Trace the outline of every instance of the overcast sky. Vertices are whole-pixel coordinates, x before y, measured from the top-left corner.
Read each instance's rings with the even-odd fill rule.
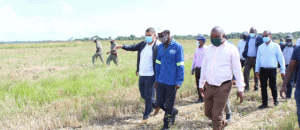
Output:
[[[90,37],[96,35],[103,37],[129,36],[131,34],[138,36],[144,35],[145,30],[149,27],[170,29],[172,35],[186,35],[209,34],[211,29],[215,26],[222,26],[226,33],[249,31],[250,27],[255,26],[260,33],[267,29],[273,32],[289,32],[300,31],[299,20],[299,0],[201,0],[84,0],[0,0],[0,41],[45,40],[66,40],[72,37],[77,38]]]

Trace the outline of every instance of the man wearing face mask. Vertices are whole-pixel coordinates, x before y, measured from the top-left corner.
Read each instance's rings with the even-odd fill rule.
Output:
[[[277,72],[277,65],[278,61],[281,67],[280,69],[281,71],[281,77],[284,78],[285,72],[285,63],[284,58],[279,45],[271,41],[272,36],[271,31],[267,30],[263,32],[263,41],[264,43],[260,46],[259,47],[257,52],[256,65],[255,70],[257,78],[260,79],[261,87],[262,101],[262,105],[257,108],[262,109],[269,107],[268,106],[268,95],[267,91],[268,81],[269,79],[269,86],[272,92],[272,93],[274,104],[276,107],[278,105],[277,96],[276,78]]]
[[[111,51],[110,51],[105,54],[110,54],[107,59],[106,62],[106,63],[109,67],[111,60],[113,60],[113,61],[118,67],[118,63],[117,50],[114,50],[114,47],[118,44],[116,43],[115,43],[114,39],[111,38],[110,40],[111,46]]]
[[[244,67],[245,59],[242,54],[244,51],[246,43],[247,35],[248,37],[248,32],[243,32],[242,35],[242,40],[240,40],[238,44],[238,48],[240,55],[240,60],[242,68]]]
[[[246,39],[246,43],[245,48],[243,54],[242,54],[245,59],[244,76],[245,84],[246,82],[245,92],[249,91],[249,82],[250,72],[251,68],[253,68],[253,72],[255,70],[256,60],[257,50],[259,46],[263,43],[262,38],[261,36],[257,34],[257,32],[256,28],[252,27],[250,30],[250,34],[249,35]],[[255,75],[254,78],[255,84],[254,88],[254,91],[258,91],[258,80]]]
[[[289,64],[295,47],[297,47],[293,44],[292,40],[294,39],[292,35],[290,34],[288,34],[285,39],[286,43],[287,44],[283,45],[282,50],[283,55],[285,60],[285,64],[286,68],[287,68]],[[295,79],[294,81],[296,74],[295,76],[296,70],[293,74],[292,72],[291,80],[289,80],[289,81],[286,87],[287,87],[287,91],[286,96],[287,99],[290,99],[292,94],[292,89],[295,83]]]
[[[159,33],[158,34],[160,40],[163,44],[158,45],[158,50],[155,67],[156,72],[155,81],[154,87],[156,88],[156,105],[163,109],[165,111],[164,122],[164,128],[162,129],[169,129],[170,125],[174,124],[176,115],[178,114],[178,110],[174,108],[174,103],[176,95],[177,90],[180,88],[184,80],[184,56],[183,47],[171,37],[170,32],[170,30],[164,30],[163,32]]]
[[[196,86],[198,93],[199,98],[198,99],[196,102],[196,103],[200,103],[203,102],[203,98],[200,92],[199,91],[198,86],[199,88],[199,82],[201,69],[203,57],[204,57],[205,51],[207,47],[205,44],[206,38],[202,36],[200,36],[196,38],[197,41],[196,42],[197,47],[195,50],[192,66],[191,69],[192,67],[192,76],[195,72]]]
[[[121,48],[127,51],[138,51],[137,62],[137,66],[136,75],[139,75],[139,88],[141,96],[145,101],[145,109],[141,123],[147,123],[150,114],[152,109],[152,106],[155,105],[154,91],[155,73],[155,62],[157,54],[157,47],[158,49],[155,29],[151,27],[146,30],[145,35],[145,41],[143,41],[137,44],[133,45],[116,45],[114,49],[116,50]],[[156,109],[160,109],[158,108],[156,107]]]
[[[243,101],[244,95],[244,87],[245,85],[243,79],[244,79],[242,73],[239,56],[239,52],[235,46],[227,42],[225,38],[225,33],[221,27],[217,26],[211,30],[211,39],[212,45],[208,45],[202,64],[200,81],[199,86],[199,91],[204,93],[205,114],[208,118],[212,120],[213,124],[213,130],[222,130],[227,124],[229,120],[223,120],[222,115],[222,111],[223,111],[229,96],[232,86],[232,78],[234,73],[236,80],[236,84],[238,88],[237,98],[240,98],[240,103],[244,102]],[[205,90],[203,89],[205,85]]]

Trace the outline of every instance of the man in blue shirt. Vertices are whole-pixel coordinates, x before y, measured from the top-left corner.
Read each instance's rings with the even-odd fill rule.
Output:
[[[283,93],[287,94],[287,85],[289,81],[290,80],[291,80],[293,74],[295,69],[300,66],[300,48],[299,46],[294,49],[292,57],[286,72],[285,79],[284,77],[282,88],[280,91],[280,95],[282,98],[286,98],[283,95]],[[299,78],[300,72],[299,70],[298,73],[295,73],[298,75],[297,80],[298,84],[296,84],[296,89],[294,93],[295,101],[296,99],[297,113],[299,126],[300,128],[300,86],[299,81],[300,83],[300,76]]]
[[[244,71],[244,79],[246,86],[244,91],[246,92],[249,91],[249,83],[250,71],[252,67],[254,72],[255,69],[256,61],[257,50],[259,46],[263,43],[262,38],[261,36],[257,34],[257,32],[256,28],[252,27],[250,30],[250,33],[246,40],[246,43],[244,51],[242,54],[245,59],[245,61],[244,66],[245,64]],[[255,91],[259,90],[258,89],[258,80],[255,75],[254,78],[255,83],[254,90]]]
[[[171,37],[170,32],[170,30],[164,30],[163,32],[158,34],[160,41],[164,44],[160,44],[158,47],[157,57],[155,67],[156,72],[155,79],[156,83],[155,81],[154,87],[156,88],[156,105],[157,105],[165,111],[164,124],[164,128],[162,129],[169,129],[170,125],[170,123],[174,124],[175,120],[175,116],[178,114],[178,110],[174,108],[173,109],[177,90],[181,87],[182,83],[184,80],[184,56],[183,47]]]
[[[262,101],[262,105],[257,108],[262,109],[268,107],[268,96],[267,91],[268,81],[269,79],[269,85],[272,92],[272,93],[274,104],[276,107],[278,105],[277,96],[276,78],[277,72],[277,65],[278,61],[281,67],[281,77],[283,78],[285,74],[285,63],[284,58],[279,45],[271,41],[272,37],[272,35],[270,31],[266,30],[263,34],[263,44],[259,46],[257,53],[256,63],[255,70],[257,78],[260,79],[261,85]]]

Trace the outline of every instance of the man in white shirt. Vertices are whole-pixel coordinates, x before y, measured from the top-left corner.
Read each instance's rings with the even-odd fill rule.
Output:
[[[154,92],[155,72],[155,62],[157,54],[157,49],[158,49],[156,36],[155,29],[151,27],[146,30],[145,36],[145,41],[143,41],[137,44],[133,45],[115,45],[114,50],[120,49],[121,48],[127,51],[138,51],[137,66],[136,74],[140,76],[139,79],[139,88],[141,96],[145,101],[145,110],[143,115],[143,119],[141,122],[142,124],[147,123],[150,114],[152,110],[152,107],[155,108],[156,115],[159,109],[155,104],[154,96]]]
[[[242,40],[239,41],[238,46],[238,50],[240,54],[240,60],[242,68],[243,68],[245,61],[245,59],[242,55],[242,54],[244,51],[246,43],[247,35],[248,37],[248,32],[243,32],[242,35]]]
[[[213,121],[213,130],[219,130],[223,129],[227,125],[228,121],[222,119],[222,111],[223,111],[229,96],[230,91],[232,86],[232,77],[234,73],[237,83],[238,90],[237,97],[240,98],[240,103],[244,102],[243,101],[244,95],[244,90],[245,84],[243,80],[244,79],[242,73],[239,56],[239,52],[235,46],[227,42],[225,38],[225,34],[222,28],[217,26],[212,29],[211,34],[211,40],[212,44],[207,47],[206,53],[203,60],[203,65],[201,70],[201,74],[199,86],[199,91],[204,93],[205,115]],[[204,89],[204,85],[205,87],[205,92]]]
[[[274,104],[276,106],[278,105],[277,94],[277,88],[276,83],[277,73],[278,61],[280,65],[281,77],[284,78],[285,72],[285,63],[284,58],[279,45],[271,41],[272,37],[271,31],[267,30],[263,32],[263,44],[259,46],[257,53],[256,63],[255,70],[257,78],[260,79],[261,87],[262,101],[262,105],[257,108],[262,109],[269,107],[268,106],[268,94],[267,90],[268,84],[270,88],[272,93]]]

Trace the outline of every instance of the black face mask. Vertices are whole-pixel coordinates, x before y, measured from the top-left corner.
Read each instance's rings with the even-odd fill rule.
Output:
[[[243,40],[246,40],[247,36],[243,36]]]
[[[114,42],[109,42],[112,44]]]

